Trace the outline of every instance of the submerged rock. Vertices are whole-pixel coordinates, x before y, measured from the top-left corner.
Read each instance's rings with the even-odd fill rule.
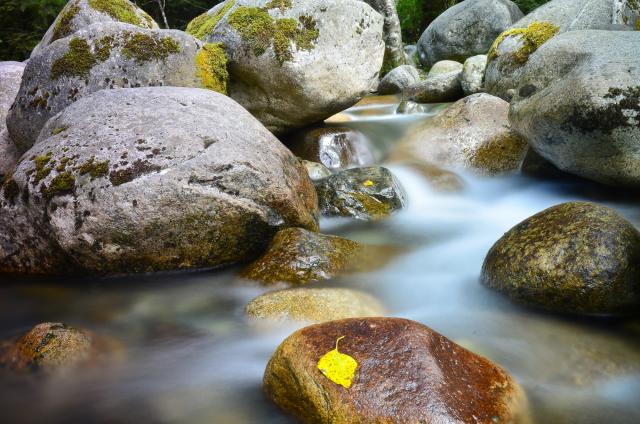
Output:
[[[242,277],[267,284],[286,283],[293,285],[301,285],[316,281],[328,280],[342,274],[363,271],[368,271],[384,265],[395,253],[396,249],[383,246],[370,246],[336,236],[320,234],[298,228],[288,228],[278,232],[264,254],[241,272]]]
[[[379,301],[367,293],[343,288],[297,288],[266,293],[251,301],[245,308],[245,314],[251,319],[261,323],[290,321],[321,322],[347,318],[382,316],[386,313]]]
[[[38,54],[53,42],[71,35],[78,31],[96,23],[127,23],[145,29],[158,29],[157,23],[143,10],[128,0],[70,0],[44,35],[42,40],[34,49],[31,55],[32,57]]]
[[[465,95],[468,96],[483,91],[485,72],[487,64],[487,55],[478,55],[469,58],[465,61],[460,79],[462,88]]]
[[[571,31],[557,36],[545,44],[532,56],[523,71],[511,105],[510,118],[513,128],[525,137],[536,152],[563,171],[606,184],[640,187],[640,32],[602,31]]]
[[[377,85],[385,50],[383,38],[383,17],[364,2],[355,0],[303,0],[278,2],[270,0],[227,0],[192,22],[186,31],[209,43],[223,43],[229,59],[230,85],[228,94],[246,108],[271,131],[281,133],[321,121],[353,105]]]
[[[439,103],[456,101],[464,96],[460,82],[461,71],[458,70],[445,73],[440,73],[430,76],[407,88],[403,93],[403,98],[412,101],[420,103]]]
[[[19,90],[25,66],[25,63],[17,62],[7,61],[5,62],[0,62],[0,182],[4,179],[5,174],[11,171],[13,167],[18,161],[19,154],[15,145],[11,139],[6,128],[6,116]]]
[[[527,149],[527,143],[511,129],[508,120],[508,103],[496,97],[483,93],[479,93],[465,98],[453,104],[429,121],[416,128],[395,146],[390,156],[391,160],[399,161],[403,160],[420,161],[445,167],[466,168],[480,174],[491,175],[513,172],[519,169]]]
[[[169,85],[170,86],[201,87],[223,92],[226,88],[226,74],[224,53],[219,46],[207,45],[181,31],[169,30],[146,30],[126,24],[100,23],[75,32],[73,36],[57,41],[30,58],[24,73],[24,77],[14,105],[7,119],[7,124],[11,135],[22,153],[33,145],[45,123],[63,109],[84,96],[103,89]]]
[[[516,423],[525,414],[526,400],[521,389],[509,374],[488,360],[465,349],[419,323],[398,318],[354,318],[313,325],[302,329],[289,336],[278,348],[267,365],[263,380],[264,389],[268,397],[280,407],[306,423],[396,423],[441,422]],[[357,365],[346,388],[321,373],[318,364],[320,358],[337,347],[338,352],[351,358]]]
[[[424,32],[418,42],[418,49],[420,60],[424,66],[429,67],[441,60],[455,60],[461,63],[473,55],[486,54],[496,37],[515,22],[522,18],[523,14],[515,4],[508,0],[466,0],[451,7],[435,19]]]
[[[372,220],[387,217],[404,207],[404,192],[400,184],[388,169],[381,167],[365,167],[351,169],[337,173],[325,179],[315,182],[321,212],[326,215],[353,217],[364,220]]]
[[[497,241],[487,255],[482,270],[482,283],[519,302],[561,312],[598,314],[631,311],[638,307],[640,300],[640,234],[627,220],[611,209],[591,203],[573,202],[559,205],[545,210],[518,224]]]
[[[281,228],[295,226],[317,230],[317,196],[304,167],[281,143],[244,109],[228,97],[208,90],[172,87],[103,90],[79,100],[47,123],[36,145],[23,157],[11,179],[16,195],[3,191],[1,222],[8,210],[27,216],[26,223],[2,222],[2,228],[14,228],[13,238],[3,233],[0,242],[0,270],[6,272],[42,272],[37,257],[64,257],[74,265],[58,269],[57,273],[67,273],[75,268],[82,272],[127,273],[210,267],[250,259],[264,249],[274,234]],[[45,239],[21,233],[20,229],[34,231],[32,227],[47,235]],[[52,244],[67,255],[45,250]]]
[[[378,87],[378,94],[382,95],[395,94],[399,93],[411,86],[419,82],[421,78],[420,73],[417,68],[411,65],[402,65],[392,70],[383,77]]]
[[[361,166],[373,165],[375,161],[371,143],[365,135],[360,132],[347,127],[322,127],[309,130],[305,130],[293,135],[287,144],[293,153],[305,160],[321,163],[331,170],[337,170]]]

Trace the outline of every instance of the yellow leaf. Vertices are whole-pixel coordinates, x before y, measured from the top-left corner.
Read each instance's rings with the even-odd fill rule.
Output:
[[[364,186],[369,187],[373,186],[374,184],[374,182],[370,180],[366,180],[363,184]]]
[[[330,351],[320,358],[317,365],[319,370],[331,381],[348,389],[351,387],[355,372],[358,365],[357,361],[349,355],[343,354],[338,351],[338,342],[345,337],[343,336],[337,339],[335,349]]]

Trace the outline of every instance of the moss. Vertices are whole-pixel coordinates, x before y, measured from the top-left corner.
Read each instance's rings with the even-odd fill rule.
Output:
[[[180,52],[179,44],[173,39],[169,37],[156,38],[147,34],[138,33],[134,34],[130,34],[126,39],[121,53],[127,58],[136,60],[136,62],[141,63],[147,62],[153,60],[165,60],[171,54]]]
[[[144,17],[143,12],[127,0],[88,0],[88,4],[93,9],[107,14],[117,21],[132,24],[139,27],[150,27],[148,19],[143,19],[140,15]]]
[[[64,76],[69,77],[74,77],[87,78],[91,70],[97,62],[96,58],[93,54],[87,41],[81,38],[74,38],[69,43],[69,50],[61,57],[54,61],[51,70],[50,76],[54,80]]]
[[[16,199],[19,194],[19,187],[17,183],[13,177],[13,175],[7,175],[4,180],[2,186],[4,197],[12,204],[14,204]]]
[[[80,175],[84,175],[88,174],[93,178],[91,179],[97,178],[104,177],[108,175],[110,162],[109,160],[98,162],[95,161],[93,157],[78,168]]]
[[[196,63],[197,73],[204,87],[211,90],[225,94],[227,94],[227,90],[229,75],[227,68],[227,58],[222,43],[205,44],[196,57]]]
[[[265,5],[266,9],[273,9],[278,8],[282,12],[283,12],[287,9],[292,7],[292,0],[271,0]]]
[[[111,50],[113,49],[114,45],[114,38],[111,36],[106,36],[97,41],[95,45],[95,56],[98,61],[102,62],[108,60],[111,54]]]
[[[522,43],[522,47],[517,51],[513,53],[513,61],[518,64],[523,64],[527,62],[530,55],[546,42],[553,37],[559,32],[560,28],[552,23],[546,22],[536,22],[531,23],[527,28],[516,28],[505,31],[495,40],[488,54],[488,61],[491,61],[498,57],[497,50],[498,46],[508,37],[519,37]]]
[[[70,2],[61,12],[59,17],[56,22],[52,36],[51,42],[65,37],[69,35],[73,32],[71,25],[73,20],[80,11],[80,7],[76,4],[79,2]]]
[[[35,182],[37,183],[48,176],[52,170],[52,166],[47,166],[51,163],[52,153],[50,152],[45,155],[37,156],[32,159],[35,164]]]
[[[262,55],[270,46],[275,32],[275,27],[274,22],[270,15],[265,11],[261,9],[253,7],[245,7],[243,6],[236,9],[229,17],[229,23],[249,44],[253,52],[256,56]]]
[[[75,188],[75,177],[69,172],[63,172],[54,177],[48,187],[44,186],[41,191],[45,198],[46,199],[50,199],[56,196],[68,194],[72,193]]]
[[[140,176],[154,172],[157,172],[161,170],[160,166],[152,164],[147,161],[138,160],[133,163],[131,167],[124,169],[111,171],[109,178],[112,185],[117,186],[130,182]]]
[[[66,125],[63,125],[63,126],[56,128],[53,131],[52,129],[51,135],[57,135],[65,131],[70,127]]]
[[[213,16],[206,12],[193,19],[187,26],[186,31],[189,34],[201,40],[207,35],[213,32],[215,27],[226,14],[235,4],[235,0],[230,0],[216,13]]]

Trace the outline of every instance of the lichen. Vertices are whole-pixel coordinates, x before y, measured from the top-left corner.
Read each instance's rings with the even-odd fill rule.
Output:
[[[152,19],[141,10],[127,0],[88,0],[89,6],[95,10],[107,14],[117,21],[132,24],[139,27],[151,27]]]
[[[89,76],[91,70],[98,61],[92,52],[91,48],[85,39],[81,38],[73,38],[69,43],[69,50],[61,57],[55,60],[51,68],[50,76],[54,80],[64,76],[86,78]]]
[[[227,90],[229,75],[227,68],[227,57],[222,43],[205,44],[196,56],[196,63],[197,73],[204,87],[211,90],[225,94],[227,94]]]
[[[49,186],[43,186],[41,191],[43,195],[47,200],[51,199],[56,196],[68,194],[72,193],[75,188],[75,177],[69,172],[62,172],[54,177],[51,181]]]
[[[224,6],[213,15],[211,15],[207,12],[204,13],[195,18],[187,25],[186,32],[196,38],[203,40],[205,36],[211,33],[219,22],[234,5],[236,0],[229,0]]]
[[[93,179],[108,176],[110,162],[109,160],[98,162],[96,162],[94,156],[78,168],[80,175],[84,175],[89,174]]]
[[[59,17],[56,22],[52,36],[51,42],[63,38],[69,35],[73,32],[71,25],[73,20],[80,11],[80,7],[78,6],[77,2],[70,2],[61,12]]]
[[[172,37],[166,37],[156,38],[150,35],[138,33],[128,35],[125,41],[122,50],[122,54],[127,58],[132,59],[141,64],[153,60],[165,60],[171,54],[180,53],[180,46]]]
[[[559,32],[560,28],[552,23],[534,21],[526,28],[516,28],[505,31],[495,40],[488,54],[488,62],[494,60],[498,55],[497,50],[500,44],[508,37],[519,37],[522,45],[516,52],[512,53],[513,60],[517,64],[523,64],[527,62],[530,55],[546,42],[553,37]]]

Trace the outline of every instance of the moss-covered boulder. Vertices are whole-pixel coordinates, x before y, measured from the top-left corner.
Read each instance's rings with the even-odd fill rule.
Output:
[[[275,236],[264,254],[244,269],[240,275],[244,278],[261,282],[268,285],[280,283],[286,283],[290,285],[300,285],[330,279],[342,274],[372,270],[384,265],[397,252],[397,248],[386,246],[370,246],[336,236],[319,234],[299,228],[288,228],[278,232]]]
[[[293,333],[276,350],[266,368],[263,380],[263,387],[268,397],[280,407],[305,423],[418,423],[470,422],[479,423],[519,423],[526,413],[526,400],[522,390],[508,373],[488,360],[463,348],[427,327],[416,322],[394,318],[353,318],[312,325]],[[320,358],[334,350],[330,357],[338,357],[335,369],[323,367],[326,360],[319,365]]]
[[[511,0],[466,0],[455,5],[444,12],[429,25],[418,41],[418,49],[420,60],[424,66],[430,67],[440,60],[453,60],[461,62],[472,56],[486,53],[497,36],[524,16],[518,7]]]
[[[404,191],[399,182],[389,170],[383,167],[365,167],[346,170],[319,181],[315,182],[321,213],[330,216],[337,216],[352,217],[363,220],[373,220],[385,218],[403,208],[405,201]]]
[[[505,99],[510,100],[522,77],[522,69],[532,55],[544,44],[555,36],[564,32],[594,29],[632,29],[636,20],[630,12],[631,8],[640,10],[640,4],[635,0],[591,0],[587,1],[565,0],[553,0],[536,9],[507,29],[495,40],[488,54],[488,64],[486,72],[486,88],[487,92]]]
[[[17,149],[13,141],[11,140],[6,127],[6,117],[9,110],[12,105],[19,90],[25,66],[25,63],[7,61],[5,62],[0,62],[0,181],[3,181],[6,174],[13,168],[19,157]]]
[[[33,257],[48,255],[66,259],[71,265],[56,271],[64,274],[74,269],[85,272],[127,273],[211,267],[249,259],[261,252],[279,229],[294,226],[317,230],[317,198],[311,181],[299,160],[243,108],[226,96],[204,89],[168,87],[102,90],[77,101],[47,123],[34,147],[23,156],[12,177],[14,188],[2,194],[1,228],[13,228],[14,222],[4,222],[5,210],[23,212],[35,228],[43,228],[48,241],[66,254],[28,249],[29,238],[19,232],[0,235],[0,246],[7,252],[0,259],[0,270],[6,272],[41,272]]]
[[[572,202],[552,207],[527,219],[513,228],[495,243],[487,255],[482,270],[482,283],[519,302],[561,312],[601,314],[637,310],[640,300],[640,234],[631,223],[610,208],[590,203]]]
[[[157,23],[143,10],[128,0],[70,0],[60,13],[54,22],[45,34],[42,40],[35,48],[32,53],[32,57],[40,53],[45,48],[55,41],[68,36],[95,23],[127,23],[143,29],[158,29]]]
[[[532,56],[523,71],[511,104],[510,118],[513,128],[525,137],[536,152],[563,171],[605,184],[640,187],[640,31],[572,31],[557,36],[546,44]]]
[[[509,104],[501,99],[484,93],[479,93],[465,98],[448,107],[433,119],[415,128],[395,146],[390,154],[391,160],[418,160],[448,168],[468,169],[481,175],[491,175],[514,172],[519,169],[527,149],[527,142],[514,132],[509,125],[508,116]]]
[[[379,95],[384,95],[401,93],[404,90],[410,86],[419,82],[421,78],[420,72],[414,65],[402,65],[388,72],[380,81],[377,91]]]
[[[376,86],[385,50],[383,38],[383,17],[364,2],[355,0],[308,0],[284,1],[262,0],[227,0],[196,19],[187,28],[188,32],[209,43],[223,43],[229,58],[230,83],[229,95],[251,112],[271,131],[281,133],[321,121],[353,105]]]
[[[346,127],[320,127],[300,131],[290,137],[286,144],[294,154],[305,160],[321,163],[331,170],[337,170],[374,164],[375,160],[371,143],[367,137],[359,131]]]
[[[58,41],[43,49],[29,60],[15,104],[7,119],[10,133],[22,153],[33,144],[47,120],[75,101],[93,92],[104,89],[153,86],[177,86],[206,88],[226,93],[227,74],[225,53],[220,46],[204,43],[180,31],[168,30],[146,30],[128,24],[110,23],[98,23],[76,32],[71,36]]]
[[[385,310],[378,300],[367,293],[343,288],[295,288],[266,293],[251,301],[245,308],[245,313],[249,320],[261,324],[266,324],[291,321],[298,322],[322,322],[348,318],[385,316]]]

